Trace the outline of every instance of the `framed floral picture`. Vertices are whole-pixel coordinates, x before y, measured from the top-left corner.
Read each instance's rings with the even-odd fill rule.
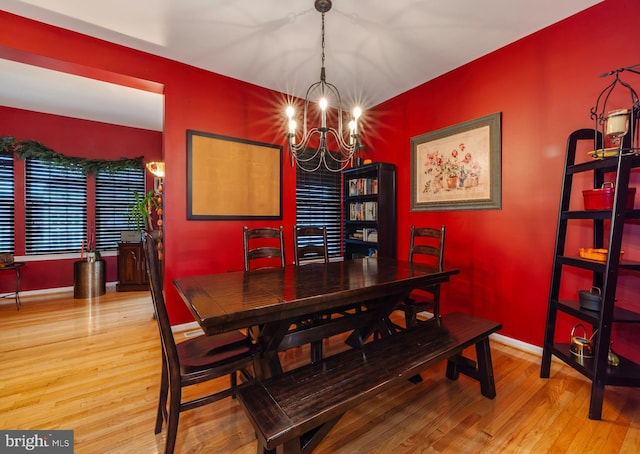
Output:
[[[411,211],[477,210],[501,208],[501,113],[496,113],[411,138]]]

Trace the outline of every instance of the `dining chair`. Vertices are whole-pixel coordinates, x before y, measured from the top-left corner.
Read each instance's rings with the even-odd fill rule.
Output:
[[[321,261],[325,263],[329,263],[327,234],[325,226],[303,226],[295,225],[293,231],[294,236],[295,264],[299,266],[312,261]],[[314,363],[322,360],[323,352],[322,340],[312,341],[310,347],[311,362]],[[330,318],[331,314],[325,314],[315,313],[308,322],[317,323],[321,322],[323,318]]]
[[[174,452],[180,413],[211,403],[230,396],[235,398],[237,385],[237,371],[248,381],[254,380],[248,369],[253,363],[254,348],[247,337],[238,331],[209,336],[201,335],[176,344],[171,328],[161,285],[161,277],[156,242],[149,233],[144,232],[143,241],[151,294],[156,318],[160,334],[162,357],[162,366],[160,390],[155,430],[156,434],[161,433],[163,422],[167,421],[167,430],[165,453],[170,454]],[[186,401],[182,401],[182,389],[186,387],[221,377],[226,375],[230,375],[230,387]]]
[[[296,225],[293,230],[294,236],[295,264],[300,265],[307,261],[317,261],[321,260],[325,263],[329,263],[327,233],[325,226],[302,226]]]
[[[276,228],[264,227],[250,229],[244,225],[243,229],[244,241],[244,266],[245,272],[253,269],[276,268],[284,268],[285,262],[283,227]]]
[[[445,240],[445,225],[438,229],[429,227],[417,228],[412,225],[408,258],[409,263],[417,263],[431,265],[442,271],[443,267]],[[423,288],[413,290],[406,299],[405,298],[397,308],[405,312],[405,327],[414,326],[417,322],[417,314],[426,311],[432,311],[434,317],[440,318],[440,284],[429,287]]]

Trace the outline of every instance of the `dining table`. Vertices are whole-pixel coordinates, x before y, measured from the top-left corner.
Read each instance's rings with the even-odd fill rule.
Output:
[[[247,271],[236,271],[179,277],[174,279],[175,287],[204,333],[210,335],[236,330],[247,330],[258,345],[259,357],[256,361],[255,373],[259,379],[282,374],[278,352],[313,342],[340,333],[349,333],[345,342],[356,349],[374,334],[386,336],[394,334],[389,319],[390,314],[412,290],[431,286],[449,281],[450,276],[460,273],[458,269],[444,269],[383,257],[368,257],[327,263],[311,263],[303,265],[288,265],[282,268]]]

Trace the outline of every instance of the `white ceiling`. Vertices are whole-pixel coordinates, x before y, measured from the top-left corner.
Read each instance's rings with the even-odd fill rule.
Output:
[[[321,15],[315,10],[313,0],[3,0],[1,8],[9,12],[162,56],[285,93],[303,97],[309,84],[319,79]],[[333,0],[333,8],[326,15],[326,80],[338,86],[347,107],[357,101],[366,109],[602,1],[594,0]],[[28,109],[36,110],[41,102],[46,112],[65,107],[54,103],[76,98],[82,100],[83,92],[73,88],[74,97],[60,95],[28,97],[34,91],[18,83],[24,79],[35,78],[35,73],[23,78],[17,66],[1,64],[0,69],[0,86],[8,87],[0,93],[0,104],[18,107],[16,99],[24,98]],[[111,107],[112,114],[121,113],[121,119],[111,122],[158,130],[162,129],[161,114],[149,125],[149,110],[159,97],[137,96],[140,90],[127,89],[123,91],[124,105]],[[107,105],[92,98],[90,104],[96,116]],[[139,117],[148,119],[139,124],[133,119],[138,103],[144,108]],[[120,98],[107,89],[112,103]],[[88,115],[86,104],[79,115],[83,119]],[[46,86],[46,93],[59,93],[50,86]],[[63,110],[63,116],[75,110]]]

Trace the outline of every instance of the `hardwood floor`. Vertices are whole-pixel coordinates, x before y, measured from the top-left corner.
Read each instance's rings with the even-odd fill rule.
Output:
[[[75,453],[162,453],[164,448],[164,432],[156,436],[153,432],[160,372],[159,339],[148,292],[109,293],[93,300],[74,300],[71,293],[44,297],[23,297],[20,312],[11,301],[0,305],[0,429],[74,429]],[[315,452],[319,454],[340,453],[485,453],[502,452],[545,453],[637,453],[640,446],[640,393],[634,388],[606,388],[603,421],[592,421],[587,418],[590,388],[587,379],[558,362],[553,362],[551,379],[539,379],[540,358],[492,341],[492,351],[497,390],[496,400],[481,397],[478,383],[463,376],[454,383],[444,377],[444,363],[423,373],[424,381],[418,385],[409,383],[396,387],[347,413]],[[228,399],[181,414],[176,453],[255,453],[256,447],[253,431],[241,407],[235,400]],[[285,362],[291,365],[308,360],[307,349],[296,349],[286,353]],[[338,337],[325,343],[325,352],[345,348]]]

